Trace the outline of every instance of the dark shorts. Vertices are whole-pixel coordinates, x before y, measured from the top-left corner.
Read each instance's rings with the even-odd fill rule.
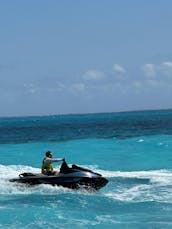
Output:
[[[55,175],[55,172],[47,171],[48,172],[44,172],[43,174],[49,176]]]

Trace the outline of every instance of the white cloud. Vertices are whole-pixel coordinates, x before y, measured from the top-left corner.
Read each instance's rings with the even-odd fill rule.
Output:
[[[126,73],[126,72],[125,68],[118,64],[114,64],[113,67],[113,71],[118,74],[122,74]]]
[[[65,90],[66,88],[65,84],[60,82],[56,82],[55,87],[56,91],[61,92]]]
[[[72,89],[76,91],[81,92],[85,91],[85,84],[81,83],[74,83],[76,84],[72,84]]]
[[[172,77],[172,62],[164,62],[161,64],[161,68],[159,69],[161,69],[161,73],[166,76],[171,77]]]
[[[23,85],[25,90],[27,90],[25,91],[31,94],[35,94],[38,90],[38,88],[36,88],[34,84],[30,83],[28,84],[24,83],[24,85]]]
[[[142,69],[143,69],[144,75],[147,77],[154,78],[156,75],[156,66],[153,64],[145,64]]]
[[[144,74],[147,78],[155,78],[156,76],[157,80],[161,77],[162,79],[162,76],[171,77],[172,77],[172,62],[168,61],[170,62],[163,62],[159,64],[155,65],[156,64],[146,64],[142,67]]]
[[[163,82],[161,81],[156,80],[152,79],[149,79],[145,81],[145,86],[148,87],[155,88],[153,89],[157,88],[157,89],[162,87],[165,86]]]
[[[92,70],[90,70],[86,72],[82,77],[84,80],[89,81],[93,81],[91,80],[95,81],[98,81],[104,79],[105,77],[104,73],[100,71]]]
[[[165,67],[172,68],[172,62],[164,62],[161,64],[165,66]]]

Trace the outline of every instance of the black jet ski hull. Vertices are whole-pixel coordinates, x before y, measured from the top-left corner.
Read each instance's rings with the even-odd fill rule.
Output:
[[[67,177],[49,176],[30,176],[26,177],[23,177],[9,180],[12,182],[24,183],[27,184],[31,185],[48,184],[55,186],[55,185],[69,188],[76,189],[83,187],[87,189],[93,189],[98,190],[103,187],[108,183],[108,180],[106,178],[102,177],[91,177],[93,178],[87,177]]]
[[[94,172],[88,169],[76,166],[77,165],[72,165],[71,169],[65,161],[64,161],[60,169],[60,174],[58,175],[52,175],[50,176],[41,174],[23,173],[19,175],[19,178],[11,179],[10,182],[15,182],[27,184],[32,185],[46,184],[62,186],[64,187],[76,189],[83,187],[89,189],[93,189],[98,190],[103,187],[109,182],[106,178],[102,177],[102,175]]]

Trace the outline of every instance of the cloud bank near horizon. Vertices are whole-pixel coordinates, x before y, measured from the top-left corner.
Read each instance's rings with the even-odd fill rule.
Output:
[[[155,99],[156,95],[160,92],[162,93],[162,98],[166,99],[171,94],[172,86],[172,61],[165,61],[158,64],[147,63],[140,67],[140,71],[136,72],[133,76],[128,69],[122,65],[116,63],[112,65],[110,70],[102,71],[99,69],[91,69],[78,75],[77,77],[72,76],[64,78],[61,78],[57,76],[52,77],[51,76],[32,78],[19,76],[12,79],[13,70],[8,74],[6,76],[1,73],[0,82],[0,103],[5,107],[17,108],[17,104],[24,104],[23,107],[28,113],[31,106],[39,113],[43,112],[46,108],[39,111],[38,107],[45,107],[55,113],[62,111],[62,113],[70,113],[72,109],[71,104],[73,104],[73,110],[77,112],[78,106],[82,107],[81,111],[86,112],[87,109],[95,111],[98,106],[98,111],[102,109],[100,104],[103,103],[106,110],[114,110],[111,104],[116,104],[119,109],[125,110],[125,106],[127,105],[127,100],[135,100],[135,97],[140,97],[140,100],[145,99],[152,101],[153,97]],[[141,107],[139,102],[135,101],[135,106],[131,107],[131,109],[137,109],[137,105]],[[144,107],[149,107],[149,101],[144,102]],[[109,100],[109,105],[105,105]],[[56,102],[59,109],[55,106]],[[168,106],[168,102],[164,104]],[[6,71],[3,68],[3,73]],[[99,101],[99,106],[97,101]]]
[[[10,73],[6,75],[1,72],[0,75],[0,94],[5,91],[9,93],[12,92],[21,93],[21,95],[28,94],[32,95],[42,93],[51,93],[58,94],[68,92],[76,94],[77,93],[79,94],[85,92],[93,90],[101,91],[102,89],[106,90],[110,92],[111,90],[115,92],[115,89],[119,88],[128,89],[143,89],[146,84],[150,90],[156,87],[163,87],[165,91],[167,88],[172,86],[172,61],[167,61],[157,64],[147,63],[140,67],[140,71],[136,72],[133,76],[127,68],[123,66],[118,64],[114,64],[110,70],[104,71],[93,69],[88,70],[82,73],[77,77],[72,76],[68,76],[65,78],[61,78],[57,75],[58,76],[51,77],[51,75],[43,76],[35,77],[35,79],[27,77],[19,76],[12,79],[13,71],[12,69]],[[3,73],[5,70],[3,67]]]

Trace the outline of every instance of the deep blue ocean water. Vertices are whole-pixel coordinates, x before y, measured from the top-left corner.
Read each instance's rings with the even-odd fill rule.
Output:
[[[165,110],[163,111],[150,111],[98,114],[76,115],[69,115],[38,117],[0,118],[0,153],[1,157],[0,168],[0,228],[25,228],[29,229],[44,228],[61,228],[59,229],[75,228],[126,229],[161,229],[172,228],[172,110]],[[54,157],[65,157],[67,162],[71,164],[75,163],[81,166],[91,168],[105,176],[109,181],[106,187],[97,192],[90,192],[82,190],[72,190],[60,187],[54,187],[47,185],[43,185],[31,187],[12,183],[8,181],[11,178],[17,177],[19,173],[26,172],[39,172],[42,159],[46,150],[50,150],[54,152]],[[60,163],[56,163],[55,167],[59,169]]]

